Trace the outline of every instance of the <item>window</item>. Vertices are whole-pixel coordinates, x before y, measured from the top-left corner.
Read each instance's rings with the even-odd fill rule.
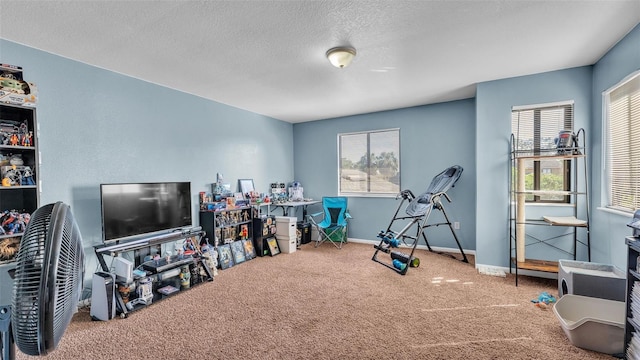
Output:
[[[339,194],[344,195],[361,195],[365,194],[388,195],[395,195],[400,192],[400,174],[399,129],[340,134],[338,135],[339,151]]]
[[[607,206],[612,208],[631,212],[640,207],[640,72],[638,72],[604,93],[604,106],[606,127],[604,143],[606,144],[606,171],[609,194]]]
[[[515,140],[514,148],[520,154],[525,153],[529,155],[554,155],[556,150],[555,140],[561,130],[573,130],[573,102],[516,107],[512,109],[511,125]],[[526,160],[525,190],[570,191],[570,174],[571,164],[570,160],[548,158],[540,160]],[[569,195],[543,194],[529,195],[525,199],[529,202],[569,202]]]

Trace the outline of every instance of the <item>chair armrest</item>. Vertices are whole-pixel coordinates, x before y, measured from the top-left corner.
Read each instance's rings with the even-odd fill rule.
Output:
[[[320,215],[324,213],[322,212],[316,212],[318,213],[308,214],[308,216],[315,217]]]
[[[351,217],[350,213],[346,212],[345,214],[345,218],[348,219],[352,219],[352,215]]]

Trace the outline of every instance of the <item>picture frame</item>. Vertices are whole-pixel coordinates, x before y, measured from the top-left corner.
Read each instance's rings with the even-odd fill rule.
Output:
[[[244,246],[245,256],[247,260],[249,260],[253,259],[257,256],[255,248],[253,244],[253,241],[249,239],[245,239],[247,240],[242,240],[243,248]]]
[[[243,195],[244,196],[249,193],[256,190],[255,189],[255,188],[253,179],[239,179],[238,182],[238,187],[240,191]]]
[[[241,263],[245,261],[246,259],[244,247],[242,243],[242,241],[235,241],[230,244],[231,251],[233,255],[234,262],[236,265]]]
[[[230,244],[223,244],[225,245],[220,245],[218,248],[219,264],[220,268],[224,270],[233,266],[234,266],[234,260]]]
[[[280,251],[276,238],[271,238],[267,240],[267,242],[269,247],[269,251],[271,256],[274,256],[280,253]]]

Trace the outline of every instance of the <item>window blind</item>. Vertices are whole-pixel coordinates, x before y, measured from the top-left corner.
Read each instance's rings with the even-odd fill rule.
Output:
[[[560,130],[573,130],[573,102],[558,103],[512,107],[511,125],[515,143],[513,144],[516,156],[541,155],[556,155],[556,146],[555,141]],[[570,176],[569,171],[570,161],[556,158],[538,160],[529,159],[525,160],[525,190],[570,190]],[[551,194],[527,195],[526,202],[569,202],[569,196]]]
[[[623,210],[633,211],[640,208],[640,73],[628,80],[608,93],[608,104],[607,108],[608,122],[608,136],[609,187],[610,193],[609,206]]]
[[[516,140],[515,149],[519,151],[530,151],[536,154],[546,151],[555,151],[555,144],[554,140],[558,135],[559,131],[564,129],[573,130],[573,103],[563,103],[561,104],[537,105],[526,107],[513,108],[512,113],[512,131]]]

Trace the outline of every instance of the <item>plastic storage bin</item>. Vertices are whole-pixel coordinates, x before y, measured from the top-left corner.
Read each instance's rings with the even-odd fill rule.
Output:
[[[293,236],[295,239],[296,233],[296,226],[297,218],[293,217],[276,216],[276,235],[285,236]]]
[[[568,294],[587,296],[617,301],[625,301],[626,285],[626,277],[624,272],[612,265],[580,261],[568,260],[559,260],[558,283],[558,293],[559,297]]]
[[[610,354],[622,353],[624,349],[625,314],[626,308],[625,302],[577,295],[567,294],[558,300],[552,309],[559,320],[562,328],[571,343],[576,346],[585,349]]]
[[[278,243],[278,245],[282,253],[292,253],[296,251],[296,248],[297,242],[295,233],[293,236],[285,236],[277,235],[276,233],[276,239]]]
[[[300,237],[300,244],[306,244],[310,242],[311,242],[311,224],[309,223],[301,222],[297,222],[297,229],[300,233],[296,235]]]

